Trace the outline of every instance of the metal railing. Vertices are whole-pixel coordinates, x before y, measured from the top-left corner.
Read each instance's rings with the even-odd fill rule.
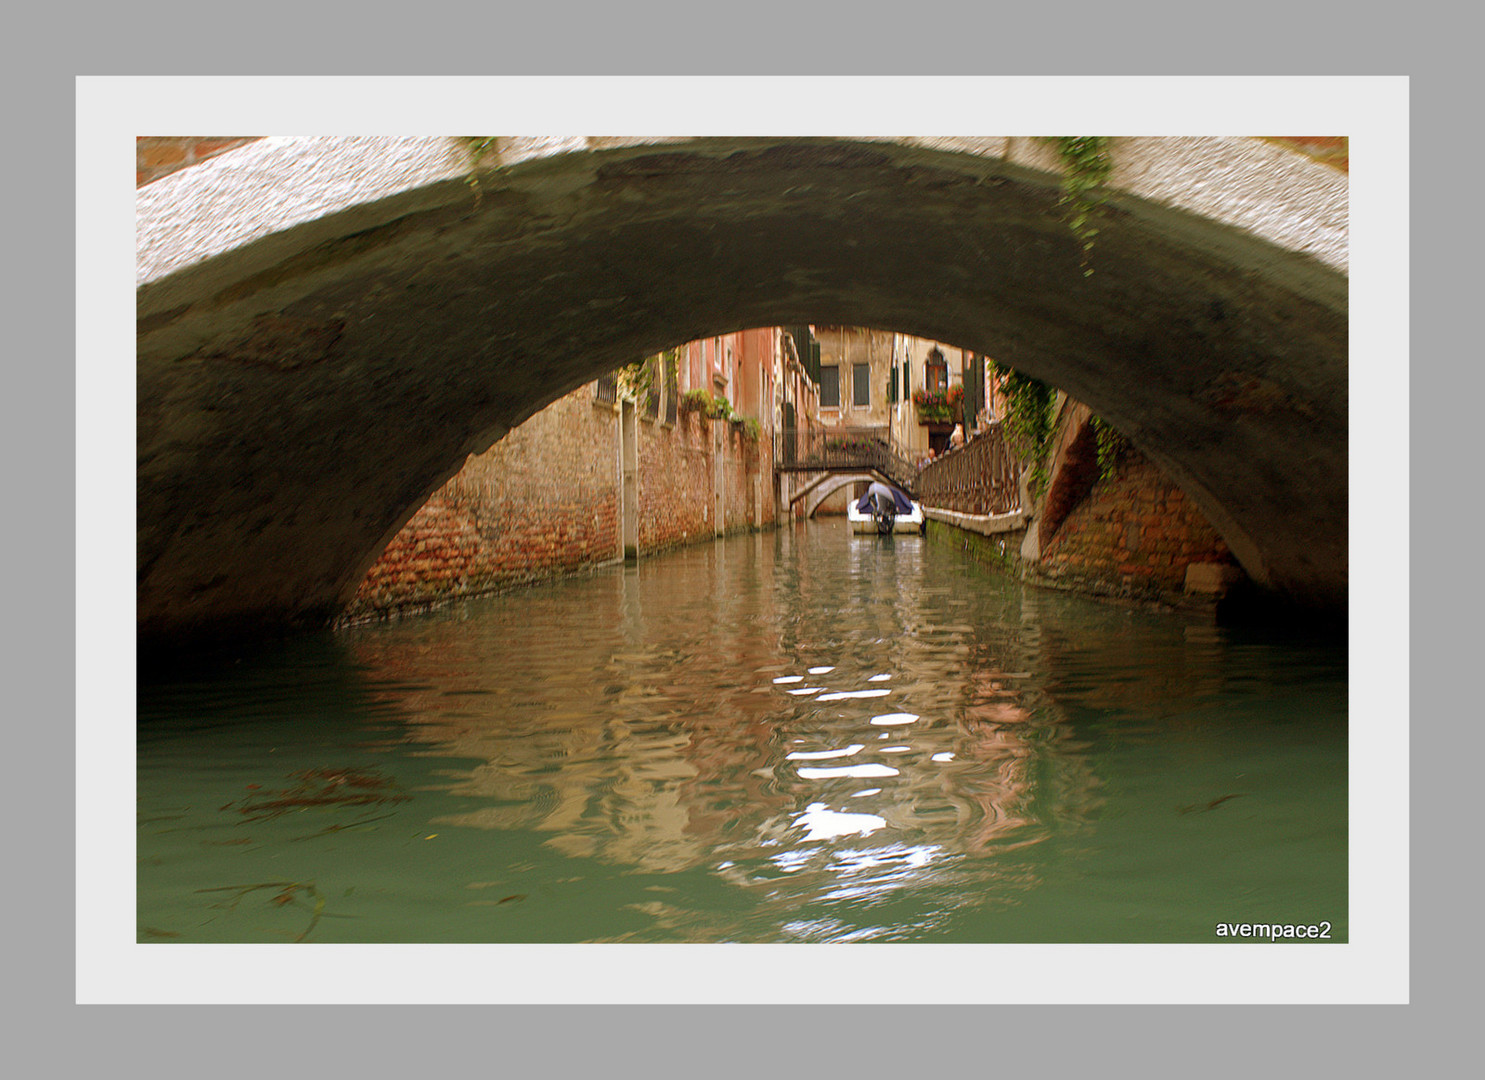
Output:
[[[888,427],[874,427],[834,427],[807,429],[785,428],[776,434],[774,459],[780,472],[845,471],[877,470],[911,495],[918,487],[918,470],[892,446]]]
[[[996,422],[991,424],[963,447],[952,451],[921,470],[918,485],[920,499],[924,506],[978,515],[994,515],[1010,513],[1021,508],[1019,476],[1022,467],[1007,446],[1002,423]]]

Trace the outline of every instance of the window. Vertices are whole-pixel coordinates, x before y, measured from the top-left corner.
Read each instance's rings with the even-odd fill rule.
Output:
[[[822,365],[820,369],[820,407],[840,407],[839,369],[838,365]]]
[[[947,393],[948,386],[947,365],[944,356],[941,351],[936,348],[929,353],[925,371],[925,389],[931,393]]]
[[[869,364],[858,363],[853,365],[852,382],[852,401],[854,406],[861,407],[871,406],[870,377],[871,373]]]

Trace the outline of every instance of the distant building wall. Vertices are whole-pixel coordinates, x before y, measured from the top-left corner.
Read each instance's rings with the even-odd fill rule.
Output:
[[[815,326],[814,333],[821,346],[821,369],[835,367],[837,374],[839,404],[834,406],[820,405],[820,417],[825,426],[887,426],[890,417],[888,391],[893,355],[893,334],[859,327],[841,326]]]
[[[955,420],[928,422],[921,418],[912,394],[929,388],[929,368],[931,356],[941,362],[942,383],[935,388],[941,391],[963,386],[964,371],[971,356],[968,351],[948,344],[904,334],[895,334],[892,341],[891,365],[897,369],[899,384],[898,400],[891,412],[893,440],[910,460],[917,460],[926,455],[930,447],[941,453],[947,446]]]

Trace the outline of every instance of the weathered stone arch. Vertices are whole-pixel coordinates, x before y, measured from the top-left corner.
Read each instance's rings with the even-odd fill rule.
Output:
[[[804,516],[810,519],[828,498],[843,488],[854,484],[876,480],[890,485],[893,481],[885,475],[875,471],[853,473],[840,473],[826,475],[802,497],[804,504]]]
[[[1346,599],[1347,433],[1346,177],[1258,139],[1116,139],[1110,194],[1087,277],[1058,207],[1059,176],[1049,148],[1032,139],[506,139],[474,189],[462,147],[453,139],[268,139],[150,184],[138,192],[138,615],[141,640],[263,631],[330,619],[393,532],[465,459],[562,394],[629,358],[679,342],[750,326],[820,322],[881,326],[973,348],[1067,389],[1119,428],[1197,501],[1257,584],[1298,603],[1335,608]]]

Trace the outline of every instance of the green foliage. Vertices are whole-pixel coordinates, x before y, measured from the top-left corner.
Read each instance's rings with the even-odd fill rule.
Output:
[[[882,445],[871,438],[851,437],[827,437],[824,444],[826,449],[833,452],[848,454],[855,456],[864,456],[872,454]]]
[[[1008,446],[1017,457],[1031,466],[1030,490],[1033,498],[1037,497],[1047,482],[1046,460],[1054,430],[1054,409],[1057,390],[1048,384],[1013,369],[994,366],[993,373],[1007,401],[1006,430]]]
[[[673,387],[678,386],[679,349],[671,349],[635,360],[616,370],[615,375],[621,389],[642,404],[647,404],[660,393],[663,378],[664,384]],[[683,398],[680,404],[681,411],[689,411]]]
[[[649,396],[657,391],[657,375],[660,369],[661,354],[655,354],[634,361],[618,369],[616,373],[620,387],[627,393],[632,394],[636,400],[642,403],[648,400]]]
[[[1099,479],[1102,481],[1111,479],[1115,475],[1117,463],[1128,443],[1125,437],[1100,417],[1095,416],[1090,419],[1097,440],[1097,459],[1099,467]]]
[[[701,412],[710,419],[719,420],[741,420],[742,418],[734,416],[729,402],[724,398],[717,397],[705,389],[694,389],[680,395],[678,408],[682,413],[693,412]]]
[[[749,416],[734,419],[740,419],[743,434],[750,442],[757,443],[761,437],[762,431],[761,422],[756,418]]]
[[[1098,231],[1093,223],[1101,198],[1095,196],[1095,192],[1107,179],[1112,171],[1108,137],[1086,137],[1053,137],[1049,140],[1056,146],[1064,171],[1060,204],[1066,209],[1069,227],[1081,245],[1083,276],[1091,276],[1093,270],[1087,259]]]
[[[962,401],[963,392],[961,387],[954,387],[946,392],[931,392],[921,388],[915,391],[912,396],[920,421],[924,423],[946,423],[954,419],[956,406]]]
[[[474,195],[476,209],[480,205],[482,194],[479,178],[480,164],[486,154],[493,149],[499,137],[495,136],[460,136],[455,139],[465,148],[468,168],[466,179]]]

